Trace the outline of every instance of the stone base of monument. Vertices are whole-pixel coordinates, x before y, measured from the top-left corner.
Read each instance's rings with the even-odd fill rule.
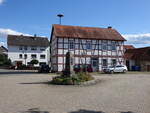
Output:
[[[81,84],[81,83],[89,81],[95,79],[88,73],[84,72],[76,73],[75,75],[74,68],[74,62],[73,58],[74,59],[72,54],[69,52],[67,52],[66,55],[65,68],[61,76],[54,77],[51,82],[52,84],[63,85],[74,85]]]
[[[61,85],[78,85],[85,84],[89,84],[90,82],[87,81],[91,81],[91,83],[91,85],[93,81],[94,83],[93,79],[94,81],[94,77],[93,77],[88,73],[81,72],[76,74],[75,74],[69,77],[67,76],[62,75],[60,76],[54,77],[51,82],[52,84]]]

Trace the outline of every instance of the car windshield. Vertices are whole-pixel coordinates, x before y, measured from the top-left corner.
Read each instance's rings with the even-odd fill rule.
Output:
[[[114,66],[110,66],[107,68],[114,68]]]
[[[119,66],[115,66],[118,67],[125,67],[121,65],[117,65]]]

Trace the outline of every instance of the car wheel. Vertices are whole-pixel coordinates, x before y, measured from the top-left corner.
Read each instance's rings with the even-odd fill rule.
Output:
[[[123,70],[123,73],[126,73],[126,70]]]
[[[110,74],[113,74],[115,72],[112,70],[111,69]]]

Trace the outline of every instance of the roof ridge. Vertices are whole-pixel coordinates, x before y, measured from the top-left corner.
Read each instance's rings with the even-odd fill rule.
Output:
[[[117,30],[113,28],[108,28],[96,27],[84,26],[74,25],[76,26],[72,25],[64,25],[56,24],[52,24],[52,26],[61,26],[72,27],[76,27],[85,28],[89,28],[102,29],[108,29]]]

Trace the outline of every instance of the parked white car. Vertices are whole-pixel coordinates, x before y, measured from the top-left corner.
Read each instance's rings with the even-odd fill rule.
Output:
[[[110,74],[115,73],[126,73],[128,70],[126,66],[124,65],[117,65],[115,66],[110,66],[104,69],[103,68],[103,72],[108,73],[112,73]]]

